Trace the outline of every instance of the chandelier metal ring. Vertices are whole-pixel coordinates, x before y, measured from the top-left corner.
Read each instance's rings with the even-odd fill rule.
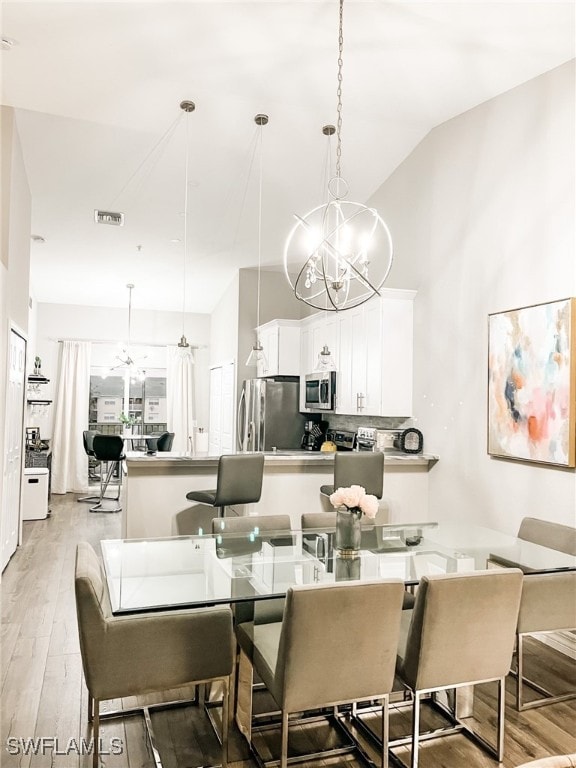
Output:
[[[347,197],[349,190],[349,186],[346,180],[338,175],[330,179],[328,183],[328,191],[332,198],[338,200]]]
[[[320,310],[335,311],[357,307],[379,293],[390,272],[393,261],[393,245],[390,230],[376,210],[360,203],[336,199],[313,209],[303,216],[296,215],[296,221],[287,238],[284,251],[284,269],[286,277],[298,299]],[[291,266],[295,263],[301,263],[303,252],[307,257],[294,278],[291,274]]]

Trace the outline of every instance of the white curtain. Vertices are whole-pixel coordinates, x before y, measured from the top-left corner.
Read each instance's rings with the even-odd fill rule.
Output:
[[[174,432],[174,438],[172,450],[176,452],[189,452],[194,450],[193,440],[194,436],[194,363],[191,352],[177,347],[168,347],[167,374],[167,427],[169,432]]]
[[[83,444],[83,431],[88,428],[91,342],[63,341],[62,345],[60,363],[58,388],[56,396],[55,419],[52,444],[53,455],[52,474],[52,489],[53,493],[84,492],[88,489],[88,463]]]

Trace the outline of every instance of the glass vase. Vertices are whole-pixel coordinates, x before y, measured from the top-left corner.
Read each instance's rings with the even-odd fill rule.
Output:
[[[335,582],[344,581],[359,580],[361,577],[361,557],[357,556],[354,557],[350,556],[342,556],[339,551],[334,558],[334,566]]]
[[[359,553],[361,541],[361,519],[362,513],[359,508],[353,508],[341,507],[337,509],[336,526],[336,549],[338,550],[340,557],[357,557]]]

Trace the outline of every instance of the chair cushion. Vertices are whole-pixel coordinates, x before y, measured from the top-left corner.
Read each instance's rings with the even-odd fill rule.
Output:
[[[216,496],[216,489],[212,490],[204,490],[192,491],[186,494],[186,497],[188,500],[200,502],[200,503],[214,505],[215,500]]]

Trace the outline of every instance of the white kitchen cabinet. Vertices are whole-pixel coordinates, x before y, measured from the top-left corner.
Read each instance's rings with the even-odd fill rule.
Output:
[[[347,414],[373,416],[404,417],[412,415],[412,393],[413,299],[416,292],[388,289],[378,298],[374,298],[360,307],[338,313],[338,326],[339,342],[336,413]]]
[[[264,363],[260,362],[257,367],[257,377],[267,377],[279,375],[300,375],[300,320],[274,320],[259,327],[258,335],[266,359]]]
[[[311,316],[301,321],[301,334],[300,341],[301,345],[300,366],[300,411],[306,411],[305,404],[305,375],[318,370],[318,357],[324,346],[329,348],[334,363],[338,368],[338,320],[337,313],[328,313],[322,312]]]

